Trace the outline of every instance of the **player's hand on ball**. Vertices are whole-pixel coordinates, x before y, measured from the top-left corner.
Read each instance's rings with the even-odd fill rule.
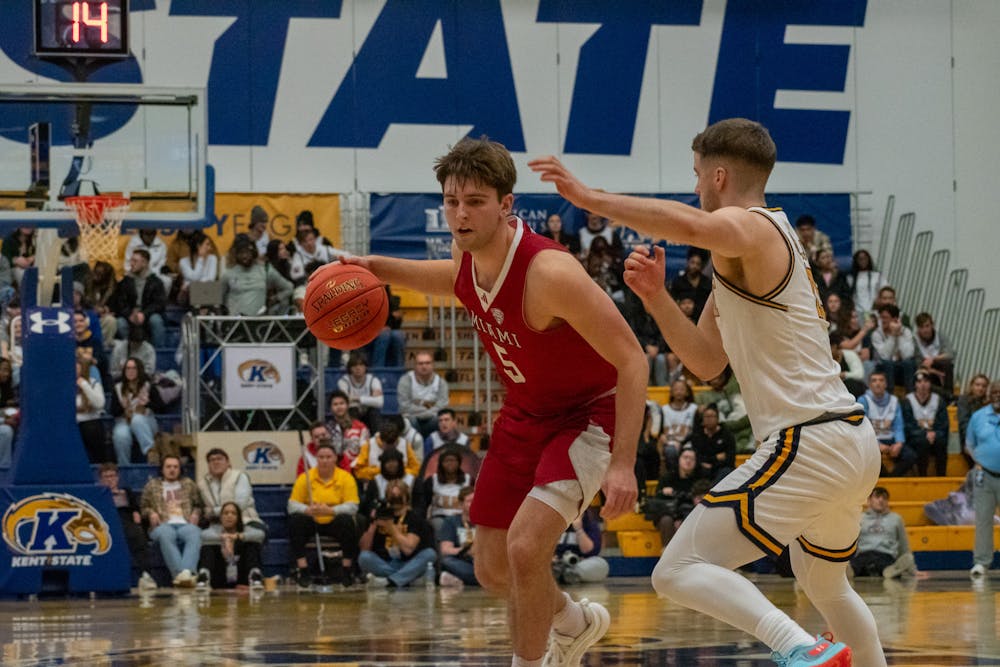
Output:
[[[637,483],[633,467],[618,465],[610,465],[607,471],[602,485],[602,489],[606,498],[604,506],[601,511],[601,515],[605,520],[613,519],[626,513],[633,511],[638,495]]]
[[[631,290],[644,301],[652,298],[665,290],[665,250],[660,246],[654,246],[652,256],[646,246],[637,246],[624,262],[624,281]]]

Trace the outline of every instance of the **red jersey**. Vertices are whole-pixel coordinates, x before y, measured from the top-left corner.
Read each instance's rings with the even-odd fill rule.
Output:
[[[612,391],[617,383],[617,370],[591,347],[569,324],[563,323],[551,329],[540,331],[531,328],[524,319],[523,304],[527,271],[535,256],[543,250],[567,251],[564,246],[533,232],[519,218],[511,218],[516,231],[503,267],[491,291],[487,292],[477,286],[471,253],[463,253],[454,292],[466,309],[506,388],[505,403],[536,417],[562,415]]]

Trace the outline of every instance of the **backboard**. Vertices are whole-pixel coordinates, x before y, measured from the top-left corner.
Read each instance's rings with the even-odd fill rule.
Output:
[[[211,169],[206,163],[207,123],[205,89],[153,87],[137,84],[71,84],[46,84],[0,85],[0,215],[0,233],[7,233],[17,226],[50,227],[71,233],[75,226],[73,212],[63,199],[74,194],[119,193],[133,200],[123,228],[185,228],[206,226],[211,218],[214,193]]]

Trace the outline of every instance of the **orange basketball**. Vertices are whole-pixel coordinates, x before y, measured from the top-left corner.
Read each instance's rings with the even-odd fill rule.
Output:
[[[314,273],[307,286],[303,307],[305,321],[309,329],[318,340],[338,350],[355,350],[373,341],[386,323],[389,305],[384,285],[376,276],[366,269],[356,265],[334,262],[323,267]]]

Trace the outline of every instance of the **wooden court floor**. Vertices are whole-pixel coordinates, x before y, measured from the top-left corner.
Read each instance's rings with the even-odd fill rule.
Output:
[[[504,607],[479,589],[428,589],[419,583],[416,588],[394,591],[361,587],[327,594],[297,593],[293,588],[256,594],[176,592],[165,588],[150,595],[106,599],[0,600],[0,641],[3,666],[92,665],[99,666],[180,665],[392,665],[510,665],[510,656]],[[997,613],[1000,576],[972,583],[964,572],[934,572],[930,579],[905,584],[860,578],[854,583],[875,614],[891,666],[1000,665]],[[771,664],[768,651],[753,639],[718,622],[658,599],[644,577],[571,588],[574,597],[586,596],[605,604],[613,614],[610,634],[584,659],[584,665],[711,666],[754,667]],[[823,630],[819,616],[790,580],[760,574],[754,578],[778,605],[814,633]]]

